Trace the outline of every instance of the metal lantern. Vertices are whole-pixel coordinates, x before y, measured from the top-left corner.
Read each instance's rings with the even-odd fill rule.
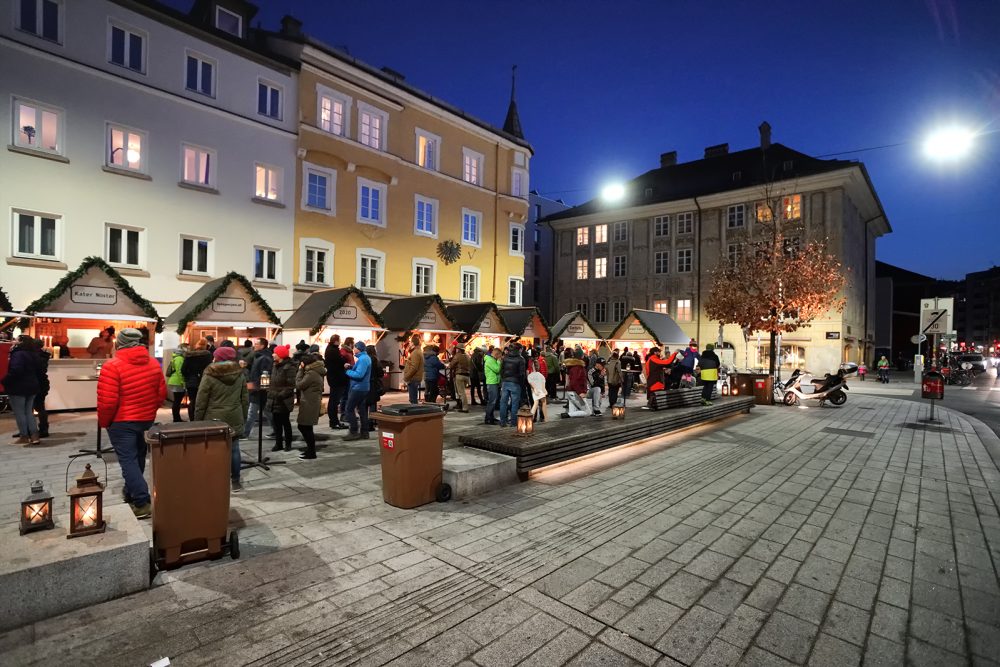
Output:
[[[45,491],[41,480],[36,480],[31,483],[29,495],[21,502],[20,523],[20,535],[35,531],[54,528],[52,509],[53,496]]]
[[[611,407],[611,411],[612,419],[617,420],[624,420],[625,416],[625,405],[623,401],[619,400],[616,404]]]
[[[730,393],[730,386],[728,381],[724,381],[721,385],[721,396],[728,396]]]
[[[526,406],[522,406],[517,413],[517,435],[522,436],[529,436],[533,434],[533,415],[530,409]]]
[[[66,538],[71,538],[104,532],[106,527],[103,517],[103,493],[106,487],[100,481],[88,462],[84,471],[76,480],[76,486],[67,490],[70,500],[70,516],[69,533]]]
[[[268,371],[263,371],[259,379],[259,385],[261,389],[265,389],[269,388],[270,384],[270,375]]]

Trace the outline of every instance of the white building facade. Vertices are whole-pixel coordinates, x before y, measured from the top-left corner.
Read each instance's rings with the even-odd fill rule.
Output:
[[[0,150],[0,225],[3,254],[0,282],[18,309],[42,295],[87,256],[100,256],[122,273],[164,316],[207,281],[233,270],[247,276],[282,318],[292,306],[294,205],[298,113],[296,64],[259,50],[249,24],[257,8],[241,0],[197,0],[188,15],[139,0],[0,0],[0,123],[7,134],[6,150]]]

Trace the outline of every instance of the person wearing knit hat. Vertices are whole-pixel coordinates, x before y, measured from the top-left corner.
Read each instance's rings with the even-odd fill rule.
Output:
[[[217,362],[220,361],[235,361],[236,357],[236,352],[234,348],[230,347],[225,347],[219,346],[213,353],[213,360]]]
[[[267,410],[271,415],[276,441],[271,451],[290,451],[293,435],[290,417],[294,404],[296,377],[296,364],[290,360],[291,350],[289,345],[275,346],[273,353],[274,362],[271,373],[270,388],[267,395]]]
[[[116,340],[116,347],[118,350],[141,346],[142,342],[142,336],[141,332],[133,328],[124,328],[117,333]]]
[[[721,362],[715,351],[715,344],[707,344],[704,352],[700,355],[699,364],[700,371],[698,383],[702,385],[702,405],[711,405],[711,399],[719,379],[719,370]]]
[[[244,431],[244,424],[250,401],[243,370],[236,361],[236,353],[235,348],[219,347],[213,353],[214,362],[205,369],[196,397],[195,420],[219,420],[227,423],[233,432],[231,451],[231,487],[234,492],[242,490],[240,479],[241,466],[239,440]]]

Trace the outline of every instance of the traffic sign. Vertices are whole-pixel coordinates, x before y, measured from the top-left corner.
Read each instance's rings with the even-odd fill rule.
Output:
[[[911,337],[911,343],[915,344],[919,344],[924,342],[927,340],[927,336],[924,334],[918,334]]]
[[[925,334],[932,335],[948,334],[952,331],[953,323],[954,299],[950,298],[921,299],[920,322],[920,331]]]

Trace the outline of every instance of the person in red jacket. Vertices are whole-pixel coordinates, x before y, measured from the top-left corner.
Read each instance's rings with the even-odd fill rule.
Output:
[[[125,483],[124,496],[137,518],[147,518],[151,513],[151,500],[148,487],[143,475],[145,466],[147,448],[143,434],[151,427],[166,396],[166,386],[161,367],[142,344],[142,334],[134,328],[125,328],[118,332],[116,339],[117,350],[113,358],[102,366],[96,391],[99,427],[107,429],[108,436],[117,456]]]

